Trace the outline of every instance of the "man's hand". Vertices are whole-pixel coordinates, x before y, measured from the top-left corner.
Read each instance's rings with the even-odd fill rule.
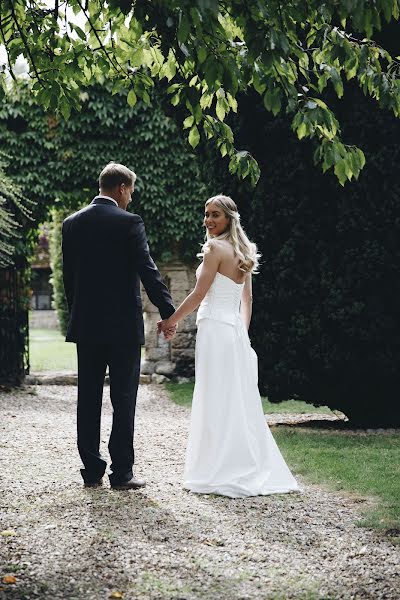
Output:
[[[159,336],[162,332],[164,334],[164,338],[168,341],[169,341],[173,338],[175,334],[177,329],[177,325],[172,325],[172,326],[168,324],[168,319],[164,320],[161,320],[157,322],[157,333]]]

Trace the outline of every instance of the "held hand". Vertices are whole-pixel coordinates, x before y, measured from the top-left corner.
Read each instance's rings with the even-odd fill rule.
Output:
[[[174,327],[167,330],[163,332],[164,334],[164,338],[168,341],[172,340],[172,339],[175,335],[177,326],[175,325]]]
[[[176,332],[177,326],[176,324],[171,326],[168,322],[168,319],[165,320],[161,320],[157,322],[157,333],[159,336],[162,332],[163,333],[166,340],[169,341],[173,338]]]

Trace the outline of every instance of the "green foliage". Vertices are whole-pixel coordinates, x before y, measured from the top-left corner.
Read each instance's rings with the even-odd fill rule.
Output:
[[[51,212],[51,218],[52,216],[50,235],[50,251],[52,275],[53,296],[54,308],[56,309],[62,335],[66,335],[68,323],[69,313],[64,290],[62,270],[62,224],[67,215],[65,211],[53,209]]]
[[[290,134],[290,119],[268,117],[254,97],[239,98],[242,108],[239,120],[235,124],[235,135],[257,158],[263,174],[255,191],[248,184],[227,178],[222,164],[214,174],[215,156],[211,156],[206,166],[209,176],[220,181],[218,188],[226,191],[237,201],[248,235],[257,242],[262,255],[261,273],[253,278],[254,302],[251,337],[259,358],[259,382],[262,393],[275,403],[293,398],[343,411],[355,424],[394,426],[400,424],[399,388],[400,322],[399,318],[400,292],[400,185],[398,177],[400,124],[388,111],[380,111],[350,82],[347,86],[345,100],[337,101],[335,111],[341,119],[345,134],[365,148],[367,163],[356,185],[343,188],[331,174],[321,175],[310,159],[310,141],[297,142]]]
[[[63,290],[61,248],[61,223],[66,216],[91,201],[98,192],[98,173],[111,160],[125,164],[135,170],[138,177],[130,209],[141,214],[144,219],[153,257],[167,261],[176,255],[189,261],[193,261],[203,234],[201,225],[203,204],[207,196],[207,188],[200,176],[196,160],[189,150],[174,122],[163,114],[156,96],[151,107],[144,106],[140,100],[134,108],[130,107],[123,92],[110,96],[107,86],[87,89],[83,107],[79,113],[73,113],[68,121],[56,117],[36,105],[24,85],[16,85],[14,98],[3,104],[0,110],[0,140],[7,149],[11,159],[9,170],[14,177],[20,176],[23,191],[36,201],[34,216],[39,223],[51,218],[52,222],[51,242],[54,300],[62,332],[66,331],[68,312]]]
[[[29,370],[28,333],[28,313],[30,296],[29,291],[30,270],[25,257],[19,253],[14,253],[12,265],[8,265],[4,268],[0,268],[0,384],[13,385],[18,385],[22,382],[25,375]]]
[[[192,261],[203,235],[201,224],[203,203],[207,197],[207,188],[200,176],[197,162],[173,121],[164,115],[155,96],[151,108],[139,101],[133,109],[127,104],[125,92],[110,95],[108,85],[86,89],[82,99],[83,105],[79,113],[73,113],[68,121],[56,117],[36,105],[25,86],[16,86],[14,96],[0,108],[0,141],[11,155],[10,174],[15,176],[23,174],[22,184],[24,192],[37,202],[35,216],[39,223],[48,218],[49,210],[54,207],[71,212],[90,202],[98,192],[97,178],[100,171],[111,160],[125,164],[134,170],[138,177],[130,210],[138,213],[144,218],[152,254],[157,258],[166,260],[177,254]]]
[[[21,245],[22,231],[22,225],[27,222],[31,222],[31,210],[33,207],[33,203],[22,195],[21,186],[11,179],[6,172],[7,165],[7,157],[2,153],[0,153],[0,268],[13,264],[16,254],[24,253],[22,246],[26,246],[26,240],[23,240]]]
[[[314,158],[326,170],[333,168],[341,185],[358,176],[365,160],[361,150],[342,141],[340,124],[325,100],[326,92],[332,89],[340,99],[344,92],[344,81],[354,80],[364,93],[400,116],[400,61],[371,39],[385,22],[399,18],[399,0],[381,0],[373,3],[360,0],[355,4],[346,0],[324,3],[309,1],[282,3],[278,2],[203,0],[115,0],[111,2],[70,0],[47,9],[37,0],[3,0],[0,9],[0,35],[9,57],[5,72],[11,73],[17,59],[21,54],[28,60],[33,95],[39,104],[68,118],[72,110],[82,108],[80,91],[96,81],[111,81],[115,93],[125,89],[128,106],[135,106],[138,100],[148,106],[155,81],[167,80],[172,104],[181,111],[191,146],[195,148],[201,139],[215,139],[222,156],[228,155],[230,171],[256,184],[261,172],[251,153],[236,148],[227,117],[238,109],[237,97],[241,92],[254,91],[262,97],[264,109],[276,116],[285,112],[291,116],[293,128],[299,139],[306,137],[314,140]],[[67,6],[80,18],[80,24],[66,12]],[[6,78],[3,74],[3,93],[7,92]]]
[[[17,175],[14,179],[9,178],[8,165],[9,157],[0,151],[0,379],[2,383],[20,384],[29,368],[28,337],[28,313],[30,297],[29,292],[29,281],[30,271],[28,267],[26,257],[31,253],[33,245],[33,239],[31,231],[33,223],[31,213],[34,208],[34,204],[24,196],[20,185],[21,177]]]

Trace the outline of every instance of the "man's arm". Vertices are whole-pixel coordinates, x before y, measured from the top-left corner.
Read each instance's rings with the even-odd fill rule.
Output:
[[[162,319],[166,319],[174,313],[175,309],[168,289],[163,282],[160,274],[150,254],[143,220],[138,215],[134,215],[136,220],[132,223],[129,235],[129,242],[133,257],[137,266],[138,273],[150,300],[159,310]]]
[[[74,280],[72,264],[72,260],[71,251],[68,247],[66,229],[66,225],[64,221],[62,228],[62,246],[63,268],[63,277],[64,289],[68,307],[70,313],[72,309],[73,294],[74,288]]]

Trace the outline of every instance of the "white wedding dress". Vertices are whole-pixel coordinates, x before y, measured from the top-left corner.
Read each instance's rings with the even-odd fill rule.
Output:
[[[191,418],[184,473],[184,487],[192,492],[224,495],[234,498],[292,492],[301,490],[286,464],[266,422],[258,389],[257,356],[251,346],[247,331],[240,313],[240,305],[244,284],[239,284],[218,272],[208,292],[198,309],[197,322],[195,381]]]

